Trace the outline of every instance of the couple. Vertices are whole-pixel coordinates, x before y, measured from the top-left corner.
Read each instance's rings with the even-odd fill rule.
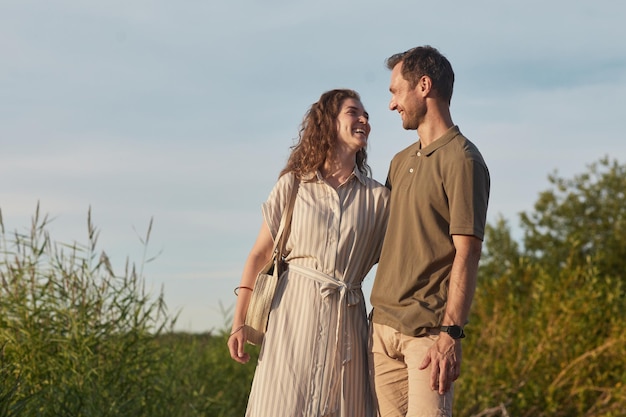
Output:
[[[366,417],[375,416],[449,416],[452,411],[452,387],[460,372],[462,340],[474,292],[486,218],[490,182],[488,170],[477,148],[453,124],[449,109],[455,75],[448,60],[434,48],[425,45],[391,56],[386,63],[391,72],[389,109],[400,113],[404,129],[417,130],[419,139],[392,159],[385,187],[369,177],[366,148],[370,127],[367,114],[356,91],[334,90],[325,93],[306,113],[297,142],[276,184],[262,208],[264,222],[245,265],[228,346],[233,359],[244,364],[250,358],[244,349],[246,329],[242,326],[256,275],[271,256],[273,241],[295,177],[300,179],[286,251],[288,266],[277,289],[248,404],[246,416],[310,416]],[[374,263],[379,262],[371,296],[372,318],[369,327],[360,284]]]

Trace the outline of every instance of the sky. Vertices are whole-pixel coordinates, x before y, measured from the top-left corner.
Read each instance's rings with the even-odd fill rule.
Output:
[[[606,156],[626,163],[626,143],[620,135],[626,108],[626,3],[619,0],[574,1],[558,0],[443,2],[394,1],[208,0],[109,0],[105,2],[78,0],[0,0],[0,211],[7,231],[27,231],[37,206],[52,219],[48,229],[53,241],[87,243],[87,212],[99,230],[99,249],[106,252],[121,275],[126,258],[140,265],[145,254],[152,259],[143,268],[147,291],[155,296],[162,290],[171,315],[178,314],[175,330],[197,332],[225,329],[243,265],[262,222],[260,209],[287,158],[305,112],[323,92],[335,88],[352,88],[360,93],[372,126],[368,148],[373,177],[383,183],[392,156],[416,140],[416,132],[402,130],[399,114],[389,111],[389,73],[384,64],[386,57],[419,45],[434,45],[451,61],[457,78],[451,108],[454,123],[479,147],[488,165],[492,182],[488,222],[504,218],[516,234],[520,212],[532,210],[540,192],[550,188],[549,174],[570,178],[586,171],[588,166]],[[363,283],[367,299],[374,277],[373,270]],[[141,243],[152,220],[152,228],[147,248]]]

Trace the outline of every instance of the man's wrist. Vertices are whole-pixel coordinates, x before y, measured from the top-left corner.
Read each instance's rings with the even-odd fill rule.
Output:
[[[456,339],[460,339],[465,338],[465,333],[463,327],[456,325],[441,325],[440,328],[441,332],[447,333],[450,337],[456,340]]]

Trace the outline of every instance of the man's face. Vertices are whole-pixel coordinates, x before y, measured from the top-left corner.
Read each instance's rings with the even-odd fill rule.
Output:
[[[409,130],[416,130],[422,121],[426,111],[425,100],[419,93],[419,85],[412,89],[409,83],[402,75],[402,62],[394,67],[391,73],[391,80],[389,89],[392,96],[389,105],[389,109],[393,111],[397,111],[400,115],[402,119],[404,129]]]

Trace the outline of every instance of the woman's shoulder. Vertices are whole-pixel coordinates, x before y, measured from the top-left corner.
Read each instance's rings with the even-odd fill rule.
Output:
[[[283,189],[288,189],[294,184],[295,174],[292,172],[288,172],[281,175],[276,182],[274,188],[280,189],[285,190]]]

